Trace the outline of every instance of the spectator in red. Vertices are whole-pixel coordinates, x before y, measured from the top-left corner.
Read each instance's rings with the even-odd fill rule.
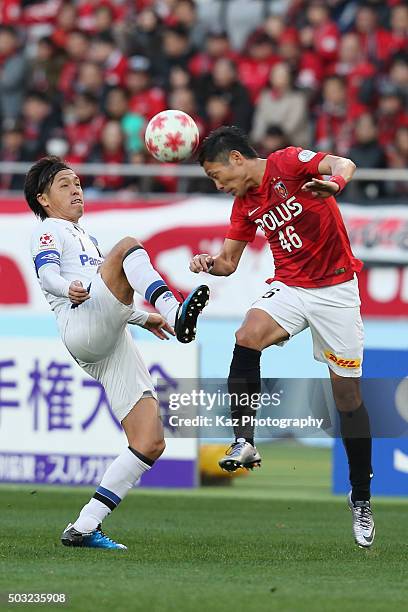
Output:
[[[238,54],[231,49],[228,34],[222,30],[214,30],[209,32],[206,38],[204,51],[200,51],[192,57],[189,63],[189,70],[194,77],[197,78],[207,75],[212,71],[215,63],[218,59],[225,58],[233,60],[238,60],[239,58]]]
[[[324,63],[315,51],[313,47],[313,29],[308,26],[300,30],[300,36],[293,30],[288,29],[281,37],[278,52],[282,60],[290,66],[292,73],[296,75],[295,85],[300,89],[312,94],[321,88],[320,87],[324,71],[323,67]]]
[[[124,144],[125,138],[119,121],[109,120],[104,126],[101,133],[99,141],[94,147],[87,160],[89,163],[118,164],[127,163],[128,160]],[[95,178],[92,186],[102,191],[115,191],[126,186],[125,178],[120,175],[100,175]]]
[[[352,32],[343,35],[340,44],[339,59],[334,65],[332,71],[334,75],[338,75],[345,78],[347,86],[348,114],[352,118],[357,118],[361,113],[369,111],[372,105],[374,94],[376,72],[375,67],[366,60],[361,54],[361,51],[358,34]]]
[[[69,33],[76,29],[77,25],[77,14],[75,5],[70,2],[63,2],[61,5],[57,14],[56,21],[52,35],[52,39],[55,44],[63,50],[66,46]]]
[[[22,126],[24,134],[24,145],[27,152],[27,159],[35,160],[46,154],[47,150],[47,142],[54,136],[58,135],[62,129],[60,114],[53,106],[50,100],[44,93],[36,92],[30,92],[25,98],[22,110]]]
[[[98,141],[105,121],[103,116],[99,112],[99,101],[95,96],[86,92],[75,95],[73,107],[70,113],[68,110],[64,113],[67,120],[65,128],[65,135],[69,145],[68,162],[72,164],[85,162],[89,155],[92,149]]]
[[[156,114],[166,109],[166,101],[164,92],[161,88],[152,85],[150,76],[151,64],[149,58],[142,56],[132,56],[128,62],[128,70],[125,76],[125,85],[130,94],[129,109],[133,112],[144,117],[148,121]]]
[[[112,35],[108,32],[103,32],[93,37],[91,44],[89,59],[99,64],[104,69],[104,78],[107,85],[112,86],[125,85],[125,77],[127,70],[127,59],[118,48]]]
[[[43,92],[53,97],[57,94],[57,87],[62,66],[64,62],[64,56],[54,42],[51,37],[43,37],[38,42],[36,46],[36,50],[30,66],[28,82],[29,89]]]
[[[286,133],[280,126],[276,125],[271,125],[267,127],[263,140],[258,144],[257,150],[260,156],[264,157],[268,157],[269,154],[278,150],[285,148],[291,144],[287,137]]]
[[[337,59],[338,48],[340,36],[337,26],[331,19],[330,14],[330,8],[327,2],[323,0],[311,0],[307,7],[306,15],[309,25],[313,28],[314,48],[316,52],[326,66]]]
[[[107,0],[79,0],[78,5],[78,11],[79,25],[80,29],[92,34],[110,29],[114,23],[123,17],[126,10],[126,6],[122,6],[115,2]],[[101,7],[107,7],[110,12],[111,18],[107,28],[103,27],[106,23],[106,16],[98,14]]]
[[[27,61],[21,49],[17,31],[11,26],[4,25],[0,27],[0,118],[3,120],[17,118],[20,112],[23,101],[25,90],[25,82],[27,74]]]
[[[212,72],[200,88],[200,94],[202,95],[204,104],[209,96],[216,95],[222,96],[229,103],[231,111],[231,122],[247,132],[249,131],[251,124],[253,109],[249,94],[246,88],[240,83],[236,64],[232,61],[228,59],[218,59],[215,64]]]
[[[104,80],[104,73],[102,68],[96,62],[86,61],[80,65],[77,79],[75,83],[75,87],[76,93],[88,92],[98,99],[100,108],[103,108],[108,90],[108,88]]]
[[[382,146],[385,147],[387,152],[392,145],[395,138],[398,127],[408,127],[408,115],[405,109],[404,99],[398,89],[388,84],[381,93],[378,101],[377,118],[377,122],[379,130],[379,141]]]
[[[274,50],[273,43],[267,34],[260,32],[249,37],[243,57],[237,61],[239,75],[241,83],[248,89],[253,103],[257,102],[260,93],[268,83],[269,76],[272,66],[279,62],[279,57]]]
[[[296,146],[308,147],[310,142],[309,120],[307,98],[305,93],[294,89],[292,75],[288,64],[280,62],[273,67],[270,74],[269,87],[262,92],[255,110],[251,138],[257,144],[263,140],[269,125],[279,125],[283,126],[288,137]]]
[[[384,168],[386,165],[386,161],[384,149],[378,142],[378,130],[373,115],[367,113],[362,115],[356,120],[354,134],[354,142],[348,153],[348,157],[354,161],[358,168]],[[356,181],[347,188],[347,196],[357,199],[372,200],[385,195],[384,186],[384,182],[372,180],[366,180],[362,181]]]
[[[7,25],[19,25],[22,15],[22,5],[21,0],[3,0],[0,4],[0,24]]]
[[[315,140],[316,148],[320,150],[327,150],[340,155],[345,156],[351,145],[353,124],[348,115],[347,108],[347,89],[343,77],[332,76],[326,78],[323,85],[322,96],[322,102],[317,115]]]
[[[360,46],[361,51],[368,61],[374,64],[378,67],[384,67],[390,58],[391,50],[391,33],[378,25],[378,20],[376,10],[373,6],[366,4],[358,8],[355,23],[355,30],[359,36]]]
[[[79,72],[79,68],[82,63],[88,59],[89,51],[89,37],[83,32],[79,30],[75,30],[68,35],[66,47],[67,58],[62,68],[59,79],[58,85],[58,89],[61,93],[65,101],[72,99],[75,91],[75,82]]]
[[[405,4],[398,4],[391,9],[390,22],[391,31],[390,50],[391,55],[395,55],[396,53],[405,51],[407,50],[408,30],[408,6]]]

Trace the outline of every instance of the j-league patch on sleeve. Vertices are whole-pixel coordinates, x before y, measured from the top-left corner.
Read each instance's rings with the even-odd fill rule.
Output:
[[[56,247],[56,243],[53,235],[49,233],[45,233],[40,236],[39,241],[39,250],[54,248]]]
[[[305,150],[300,151],[298,155],[298,159],[303,162],[307,162],[311,160],[316,154],[316,152],[309,150],[303,149]]]

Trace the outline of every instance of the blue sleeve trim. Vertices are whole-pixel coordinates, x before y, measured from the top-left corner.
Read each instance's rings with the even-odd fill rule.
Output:
[[[60,265],[60,254],[57,250],[51,249],[53,250],[48,250],[38,253],[34,259],[34,263],[37,271],[44,265],[51,263],[56,263],[54,264]]]

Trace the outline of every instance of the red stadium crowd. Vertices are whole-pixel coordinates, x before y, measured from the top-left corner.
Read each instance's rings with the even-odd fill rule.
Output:
[[[70,2],[59,0],[3,0],[0,6],[0,77],[1,161],[32,161],[47,153],[58,153],[70,162],[151,162],[144,149],[143,136],[146,123],[154,114],[168,107],[186,111],[197,121],[202,137],[221,124],[237,124],[249,133],[255,146],[263,155],[289,144],[326,150],[351,157],[361,168],[408,168],[408,37],[408,4],[400,0],[360,2],[356,0],[289,0],[285,2],[161,0],[79,0]],[[355,197],[373,199],[383,195],[403,195],[404,186],[372,182],[356,185]],[[136,179],[101,176],[88,181],[87,185],[101,191],[141,188]],[[0,189],[21,189],[22,176],[0,174]],[[172,179],[157,181],[153,188],[165,191],[175,189]],[[244,12],[253,3],[252,12]]]

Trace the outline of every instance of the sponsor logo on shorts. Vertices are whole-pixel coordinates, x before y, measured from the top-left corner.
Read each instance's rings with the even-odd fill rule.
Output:
[[[330,351],[325,351],[324,354],[326,359],[336,364],[337,366],[349,369],[357,368],[361,366],[361,359],[345,359],[336,355]]]

